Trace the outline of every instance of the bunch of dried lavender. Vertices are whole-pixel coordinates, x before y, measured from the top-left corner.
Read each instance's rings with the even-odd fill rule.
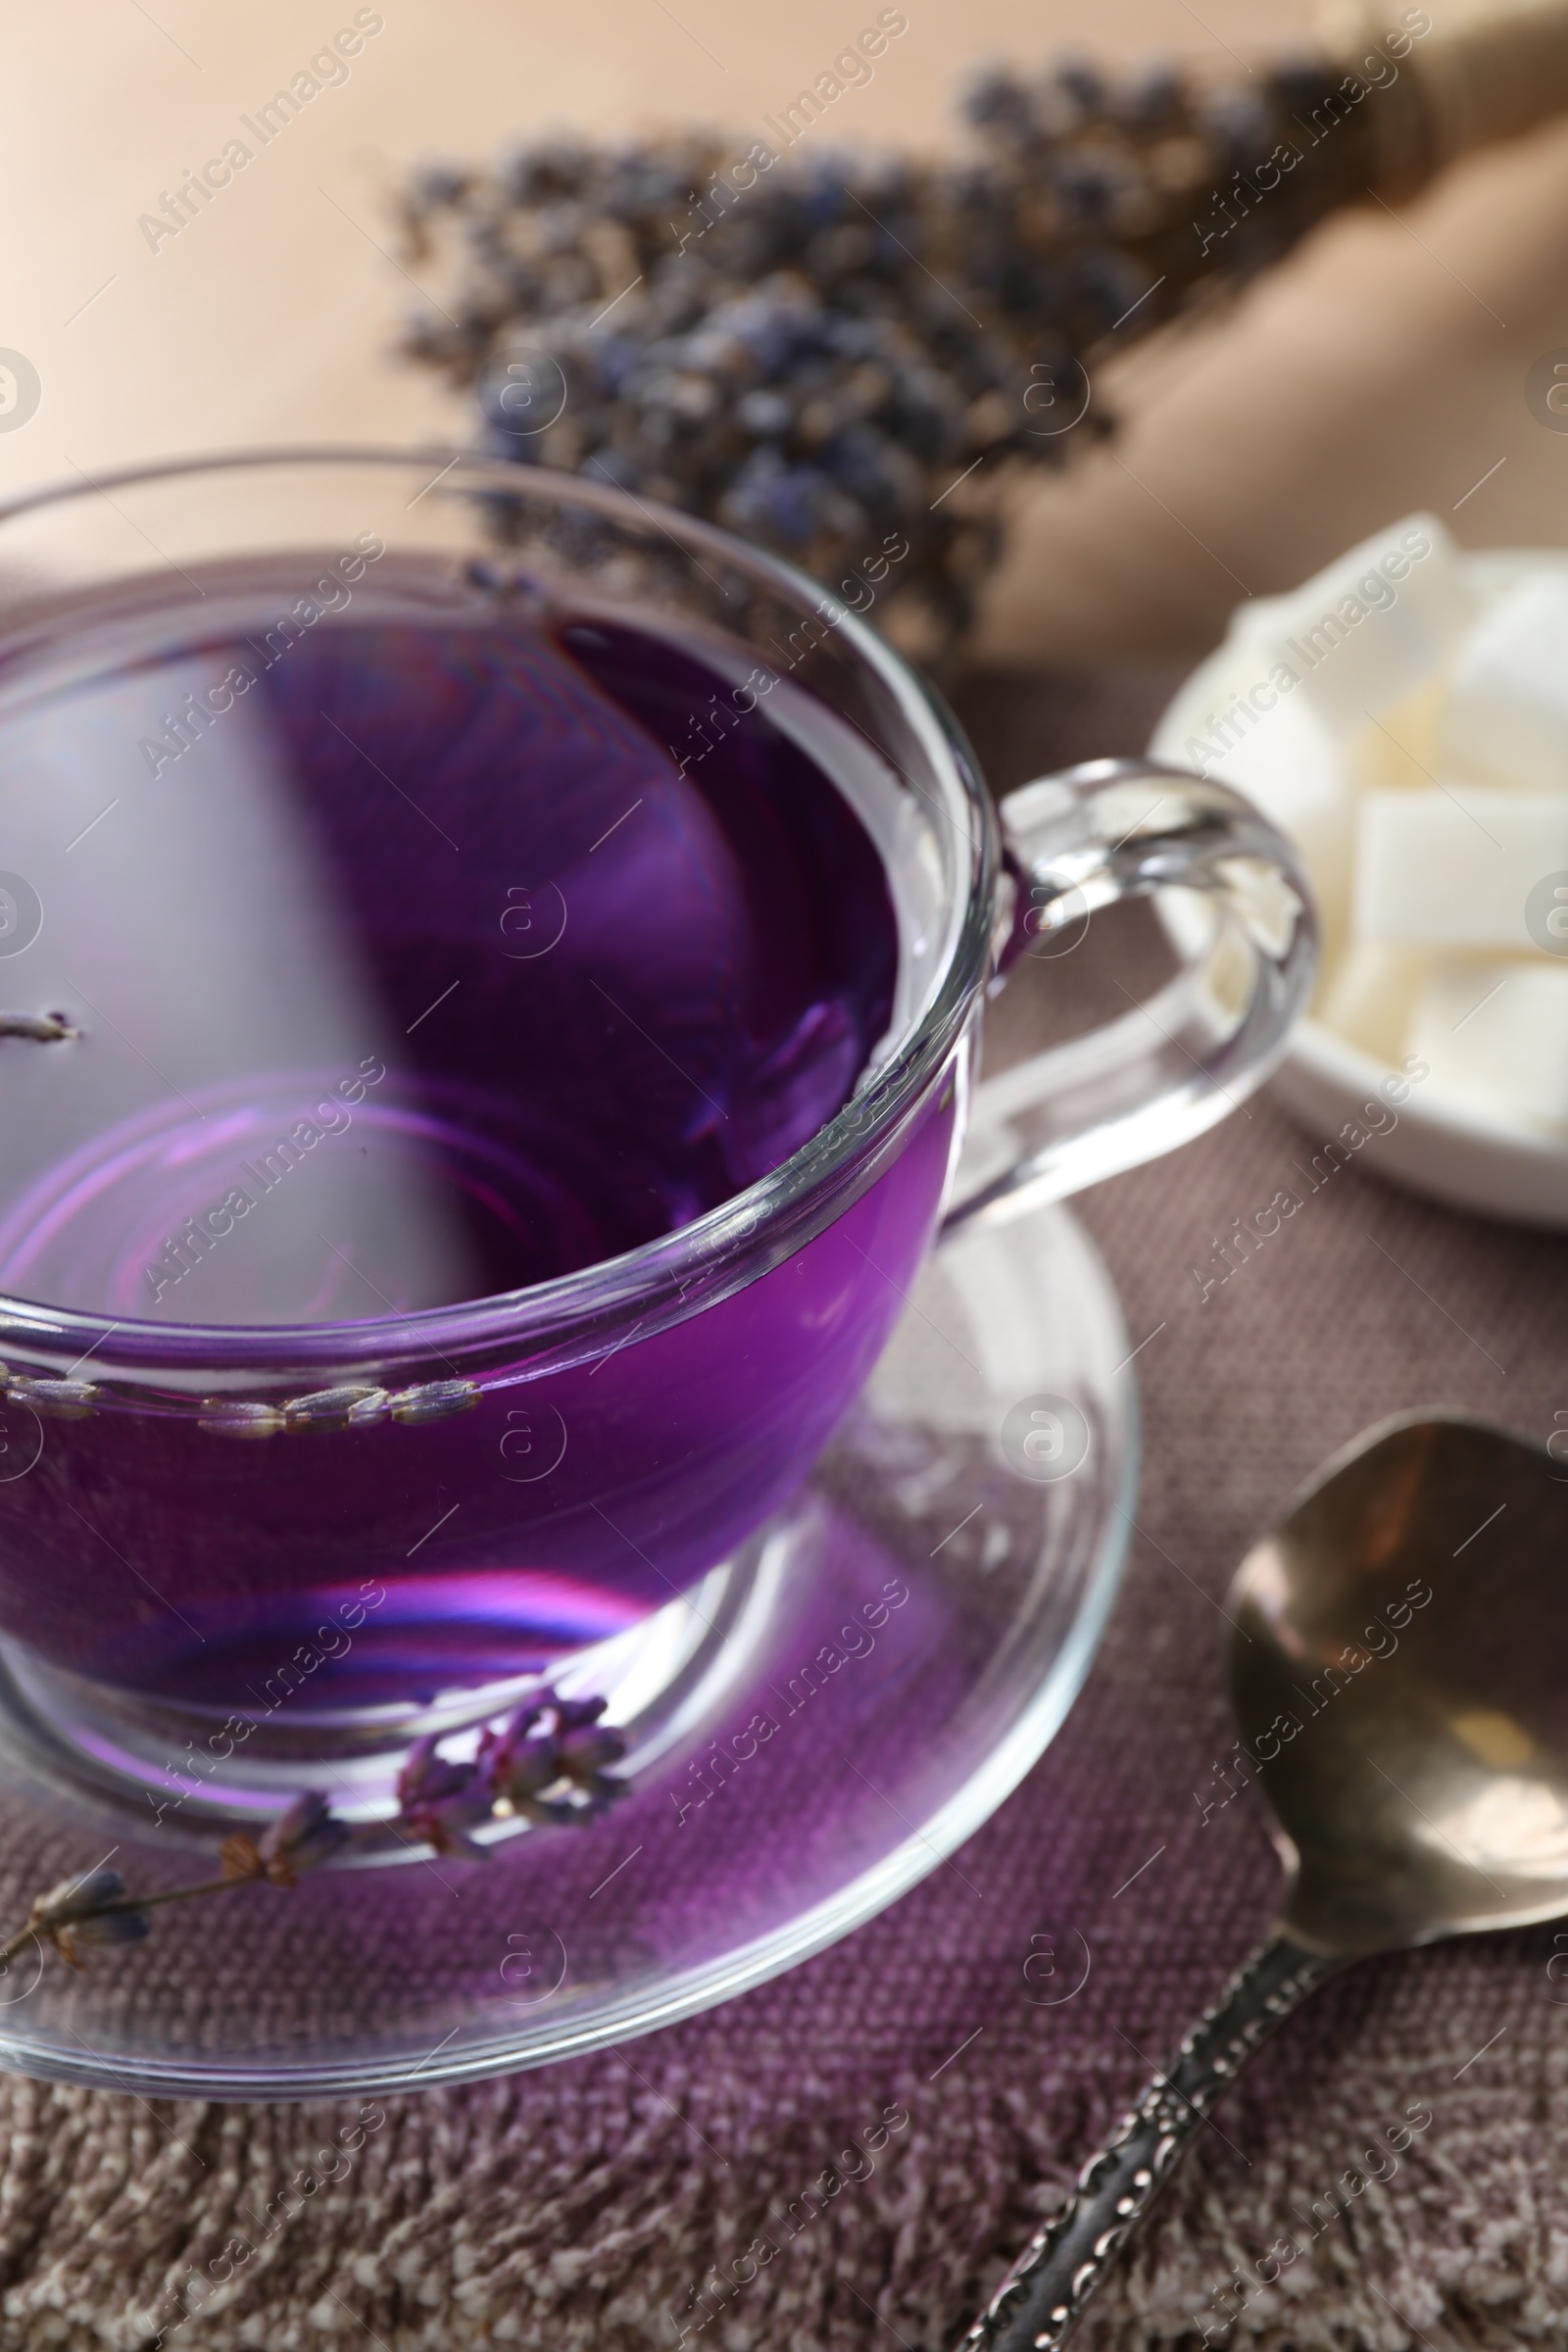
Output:
[[[26,1922],[0,1945],[0,1965],[14,1958],[31,1938],[47,1941],[74,1967],[81,1968],[86,1950],[137,1943],[150,1935],[152,1909],[261,1883],[291,1888],[303,1874],[391,1832],[405,1840],[426,1844],[439,1853],[485,1861],[491,1850],[472,1836],[482,1822],[522,1814],[538,1824],[573,1825],[596,1818],[625,1791],[626,1784],[607,1769],[624,1754],[623,1735],[600,1722],[604,1698],[566,1699],[546,1689],[516,1709],[499,1732],[487,1728],[471,1760],[443,1758],[436,1738],[425,1738],[413,1746],[396,1782],[397,1813],[384,1820],[351,1825],[334,1816],[327,1799],[316,1790],[303,1790],[258,1839],[236,1832],[220,1845],[220,1876],[153,1894],[131,1894],[121,1872],[102,1866],[62,1882],[33,1900]]]
[[[1008,479],[1016,464],[1051,464],[1108,420],[1089,395],[1088,366],[1102,350],[1256,272],[1372,177],[1379,87],[1322,59],[1257,74],[1243,89],[1164,68],[1112,77],[1074,63],[1030,79],[994,71],[968,96],[976,152],[960,164],[783,152],[692,133],[603,147],[564,138],[530,143],[493,170],[433,168],[409,188],[402,207],[411,259],[438,266],[449,309],[422,309],[408,326],[407,350],[477,392],[485,449],[520,462],[579,470],[717,520],[833,581],[896,531],[913,550],[900,579],[950,643],[969,620],[976,581],[995,556]]]

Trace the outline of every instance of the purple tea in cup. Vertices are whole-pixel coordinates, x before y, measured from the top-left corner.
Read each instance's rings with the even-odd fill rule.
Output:
[[[0,1715],[30,1748],[154,1803],[176,1780],[244,1819],[324,1768],[385,1775],[416,1735],[477,1728],[547,1672],[619,1673],[617,1705],[680,1709],[682,1625],[740,1665],[762,1665],[773,1531],[808,1541],[787,1504],[866,1380],[927,1256],[955,1174],[984,993],[1011,956],[1058,946],[1120,898],[1163,892],[1178,969],[1156,1003],[1004,1074],[962,1171],[962,1215],[1064,1194],[1203,1131],[1271,1067],[1311,981],[1312,916],[1288,844],[1223,783],[1142,762],[1103,761],[1037,780],[993,812],[957,732],[898,656],[827,590],[715,529],[585,480],[463,457],[363,452],[219,457],[20,497],[0,512]],[[753,1630],[730,1647],[695,1606],[636,1629],[720,1567],[712,1585]]]
[[[0,1044],[10,1146],[0,1207],[0,1292],[129,1325],[339,1327],[500,1297],[621,1257],[745,1191],[822,1130],[892,1037],[903,949],[895,890],[866,821],[892,823],[894,781],[863,759],[846,790],[810,739],[810,705],[783,679],[741,710],[731,682],[756,670],[750,649],[678,644],[657,620],[453,590],[418,564],[361,550],[357,595],[307,619],[283,579],[214,567],[109,629],[68,614],[46,652],[64,682],[0,716],[5,862],[29,878],[44,919],[0,978],[79,1034]],[[678,1594],[790,1491],[865,1379],[928,1240],[949,1164],[952,1088],[917,1137],[835,1226],[696,1320],[565,1350],[493,1349],[482,1380],[448,1350],[396,1370],[191,1396],[187,1382],[129,1397],[89,1359],[62,1386],[12,1384],[3,1459],[27,1471],[0,1481],[0,1632],[74,1674],[220,1711],[413,1702],[543,1667]]]

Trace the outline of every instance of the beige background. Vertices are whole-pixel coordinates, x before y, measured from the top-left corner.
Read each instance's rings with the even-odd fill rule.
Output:
[[[43,405],[25,427],[0,436],[0,493],[150,456],[273,440],[449,440],[468,432],[465,407],[389,352],[414,290],[395,261],[388,194],[410,158],[487,156],[512,133],[560,122],[602,132],[672,118],[750,127],[822,69],[874,7],[852,0],[389,0],[346,85],[326,90],[176,239],[149,252],[136,221],[353,17],[349,0],[282,0],[264,9],[197,0],[75,0],[72,7],[14,11],[0,35],[0,176],[7,226],[0,344],[25,352],[42,375]],[[1362,532],[1416,505],[1429,504],[1474,546],[1568,536],[1568,440],[1535,423],[1522,398],[1530,360],[1568,339],[1568,132],[1551,132],[1465,167],[1397,220],[1373,212],[1332,226],[1245,301],[1227,324],[1147,349],[1102,389],[1118,400],[1128,430],[1036,499],[990,614],[986,651],[1024,662],[1115,651],[1200,651],[1240,594],[1287,585]],[[1105,0],[1092,11],[1057,0],[906,0],[911,28],[883,58],[874,81],[834,108],[831,136],[925,144],[953,138],[952,92],[964,65],[989,53],[1037,58],[1067,44],[1124,56],[1146,51],[1264,57],[1308,24],[1299,0]]]

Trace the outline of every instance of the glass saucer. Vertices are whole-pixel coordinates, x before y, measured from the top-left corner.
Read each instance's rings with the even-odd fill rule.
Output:
[[[149,1940],[88,1954],[80,1974],[30,1939],[0,1973],[0,2065],[38,2076],[171,2097],[297,2098],[418,2087],[527,2068],[660,2028],[769,1978],[871,1918],[950,1855],[1008,1794],[1054,1736],[1089,1668],[1120,1575],[1136,1476],[1136,1399],[1124,1325],[1103,1264],[1069,1212],[1055,1205],[958,1230],[935,1251],[862,1399],[790,1508],[681,1600],[571,1661],[558,1690],[601,1693],[627,1741],[625,1798],[582,1828],[506,1822],[485,1864],[394,1849],[316,1872],[289,1892],[259,1885],[155,1912]],[[0,1676],[0,1935],[24,1919],[35,1893],[111,1858],[133,1891],[149,1893],[206,1876],[223,1828],[195,1804],[152,1811],[78,1779],[18,1682]]]

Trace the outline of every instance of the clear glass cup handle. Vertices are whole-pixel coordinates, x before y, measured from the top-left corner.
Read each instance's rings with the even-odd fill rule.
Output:
[[[1300,863],[1288,841],[1238,792],[1187,771],[1141,759],[1086,763],[1023,786],[1001,803],[1001,821],[1015,893],[1010,930],[998,958],[999,979],[1027,953],[1044,953],[1118,900],[1155,892],[1181,966],[1155,994],[1091,1033],[1036,1054],[976,1087],[949,1225],[990,1210],[1051,1200],[1153,1157],[1201,1133],[1236,1108],[1275,1066],[1311,987],[1316,961],[1316,915]]]

